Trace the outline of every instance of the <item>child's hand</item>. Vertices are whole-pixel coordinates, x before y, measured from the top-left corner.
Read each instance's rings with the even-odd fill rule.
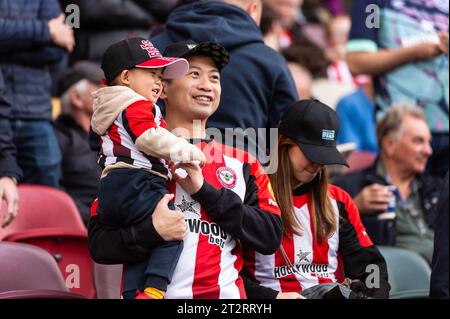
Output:
[[[193,152],[191,154],[189,163],[196,165],[198,165],[201,167],[203,167],[206,163],[206,158],[204,154],[201,150],[200,148],[195,147]]]
[[[200,190],[203,185],[204,179],[201,168],[199,164],[191,163],[178,163],[172,168],[173,179],[190,195],[196,194]],[[185,170],[187,174],[186,177],[175,171],[180,168]]]

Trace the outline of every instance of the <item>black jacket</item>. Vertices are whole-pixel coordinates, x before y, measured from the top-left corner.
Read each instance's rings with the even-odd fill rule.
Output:
[[[88,223],[90,216],[90,207],[97,195],[98,184],[100,179],[101,170],[97,163],[97,156],[95,152],[91,150],[89,143],[88,136],[81,127],[77,125],[73,118],[68,115],[61,115],[55,122],[55,132],[61,151],[62,156],[60,185],[73,199],[85,223]]]
[[[61,13],[60,7],[57,0],[0,0],[0,70],[3,74],[5,85],[5,99],[12,105],[11,116],[16,119],[40,119],[51,120],[51,80],[48,67],[62,59],[66,53],[62,48],[52,45],[47,22]]]
[[[8,176],[9,177],[13,177],[19,180],[22,176],[22,171],[17,164],[16,159],[16,148],[13,142],[13,138],[12,133],[10,122],[11,114],[11,106],[5,99],[5,94],[3,77],[0,69],[0,177]]]
[[[379,159],[377,159],[372,167],[362,171],[348,174],[338,178],[332,183],[347,191],[354,199],[364,187],[375,183],[383,185],[387,185],[385,178],[377,174],[377,167]],[[430,228],[434,229],[435,223],[435,213],[440,191],[441,180],[427,175],[418,175],[419,185],[419,193],[422,209],[424,213],[425,219]],[[395,231],[395,228],[388,228],[391,233],[381,235],[380,229],[385,228],[382,221],[378,221],[375,215],[371,215],[363,214],[361,218],[368,232],[375,244],[382,245],[393,245],[396,235],[390,231]]]
[[[386,179],[377,174],[376,170],[379,159],[377,159],[372,167],[362,171],[348,174],[340,177],[332,183],[340,187],[349,193],[353,199],[364,187],[375,183],[383,185],[387,185]],[[434,228],[435,222],[435,212],[440,192],[440,187],[442,180],[437,178],[426,175],[418,175],[419,183],[419,192],[421,200],[421,204],[425,215],[426,221],[431,228]]]
[[[70,4],[77,4],[80,10],[80,28],[74,29],[75,35],[76,45],[70,59],[71,63],[80,60],[88,60],[100,63],[104,52],[108,46],[127,37],[136,36],[149,37],[151,28],[159,21],[164,21],[174,4],[174,0],[96,0],[94,6],[92,1],[88,0],[59,0],[64,7]]]
[[[431,281],[430,288],[430,298],[449,298],[449,174],[447,173],[442,189],[441,195],[439,201],[437,210],[434,247],[434,252],[433,256]]]

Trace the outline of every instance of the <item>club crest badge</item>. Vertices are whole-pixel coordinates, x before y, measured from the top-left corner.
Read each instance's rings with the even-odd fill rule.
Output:
[[[229,189],[233,189],[236,185],[237,181],[237,175],[235,171],[230,168],[226,167],[220,167],[216,172],[216,176],[221,185]]]

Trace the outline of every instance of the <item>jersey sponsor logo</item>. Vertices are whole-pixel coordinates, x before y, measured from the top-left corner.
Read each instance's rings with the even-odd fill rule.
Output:
[[[304,252],[300,249],[298,254],[297,255],[298,259],[298,263],[302,263],[300,262],[305,261],[309,263],[310,263],[310,259],[309,261],[308,256],[312,253],[310,252]]]
[[[200,212],[194,208],[194,205],[198,203],[195,200],[191,201],[186,200],[185,196],[183,194],[180,204],[176,204],[176,207],[180,209],[183,213],[192,213],[199,216],[200,218]]]
[[[292,267],[288,266],[280,266],[274,268],[274,275],[276,279],[282,278],[295,273],[301,276],[329,277],[328,268],[329,266],[326,264],[313,264],[311,260],[311,251],[305,251],[305,252],[300,249],[296,255],[296,263]]]
[[[328,271],[328,264],[297,264],[292,267],[286,266],[280,266],[274,268],[274,274],[275,278],[279,279],[293,274],[298,274],[301,276],[308,276],[325,277],[329,277],[332,275]]]
[[[215,223],[210,223],[206,221],[203,221],[199,219],[186,219],[187,226],[188,230],[192,233],[201,234],[208,237],[208,243],[216,245],[220,247],[220,248],[224,248],[225,243],[228,237],[227,233],[218,225]]]
[[[216,176],[221,185],[225,187],[225,188],[232,189],[236,186],[237,180],[237,176],[236,172],[232,169],[228,167],[219,167],[216,172]]]

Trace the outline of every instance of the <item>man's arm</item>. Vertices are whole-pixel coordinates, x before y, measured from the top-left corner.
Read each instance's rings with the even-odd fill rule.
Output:
[[[168,203],[174,196],[166,195],[157,205],[151,217],[146,219],[138,224],[127,227],[117,228],[111,228],[106,226],[99,221],[96,215],[96,200],[91,208],[91,219],[88,226],[88,242],[91,255],[94,261],[104,264],[111,264],[134,263],[143,261],[147,259],[151,248],[166,241],[182,240],[186,229],[184,218],[184,214],[178,211],[173,211],[168,208]]]
[[[4,98],[5,93],[3,77],[0,69],[0,209],[4,198],[6,200],[7,210],[7,214],[1,224],[1,227],[5,227],[18,215],[18,205],[19,197],[16,185],[17,181],[22,177],[22,172],[17,163],[15,155],[16,151],[12,136],[12,131],[10,123],[11,111],[11,106]]]
[[[389,50],[379,50],[375,52],[365,52],[359,51],[349,52],[347,55],[347,59],[350,70],[354,75],[363,74],[378,76],[389,72],[401,66],[414,62],[432,59],[443,53],[439,45],[434,43],[422,43],[410,47],[400,48]]]
[[[418,61],[431,59],[442,53],[439,43],[422,43],[409,47],[404,47],[387,50],[380,48],[378,44],[379,30],[383,25],[376,26],[367,24],[368,21],[372,21],[373,11],[367,11],[370,6],[377,5],[379,11],[383,6],[383,2],[376,0],[359,0],[353,2],[352,13],[352,26],[350,34],[350,38],[347,47],[347,59],[350,70],[354,75],[365,74],[376,76],[384,74],[406,64]]]
[[[13,141],[13,135],[11,126],[10,122],[11,116],[11,106],[5,98],[5,89],[3,76],[0,69],[0,177],[5,176],[11,177],[17,180],[20,180],[22,176],[22,172],[16,161],[16,148]]]
[[[226,232],[240,240],[242,244],[263,254],[272,254],[280,247],[282,235],[282,223],[279,209],[271,192],[269,179],[260,165],[258,162],[252,165],[244,164],[244,175],[247,188],[244,203],[236,193],[224,187],[218,189],[204,180],[200,167],[192,164],[178,164],[175,169],[179,167],[185,169],[188,174],[184,179],[175,173],[174,178],[180,185],[184,189],[191,195],[194,200],[198,201],[216,223],[222,227]]]

